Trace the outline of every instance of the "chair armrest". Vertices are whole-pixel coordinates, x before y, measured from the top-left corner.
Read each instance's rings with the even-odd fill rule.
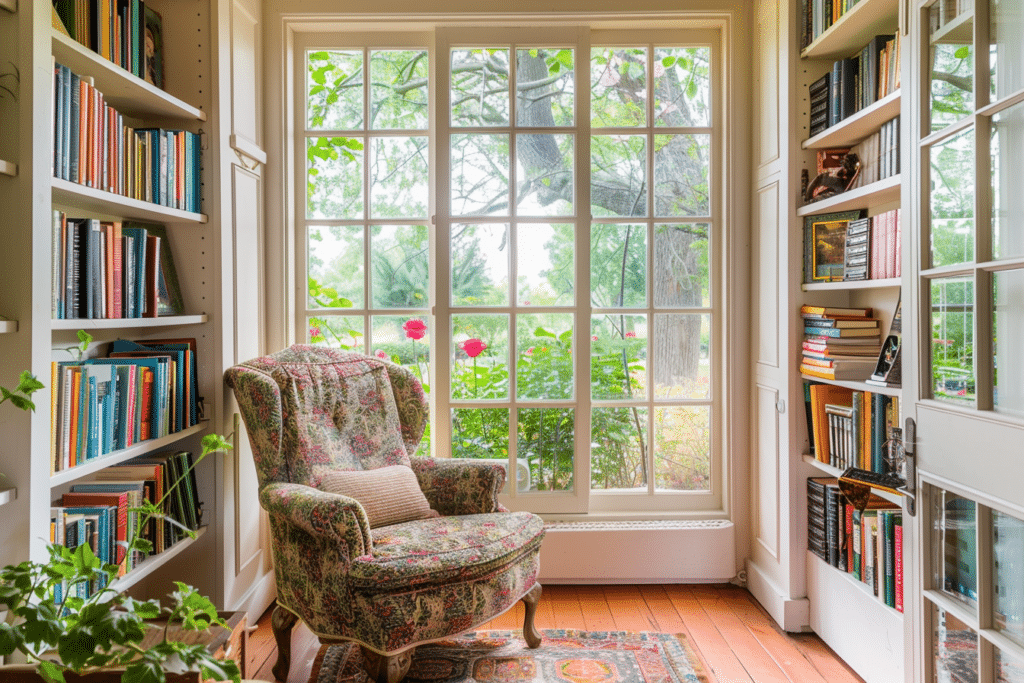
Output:
[[[276,482],[266,485],[260,492],[260,503],[271,516],[280,522],[297,528],[346,556],[343,560],[350,561],[357,557],[372,554],[372,544],[367,517],[362,505],[354,499],[346,496],[327,492],[300,484]]]
[[[499,461],[425,458],[413,457],[410,464],[431,507],[443,516],[490,513],[504,510],[496,497],[504,483],[506,475],[504,464]]]

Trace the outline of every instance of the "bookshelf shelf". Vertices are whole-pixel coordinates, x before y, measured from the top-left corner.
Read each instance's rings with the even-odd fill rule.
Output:
[[[116,464],[121,463],[143,454],[157,450],[204,431],[208,429],[208,423],[202,421],[198,424],[166,436],[144,441],[122,450],[116,451],[69,469],[59,471],[50,476],[50,487],[54,488],[72,482]]]
[[[115,587],[120,591],[127,590],[181,553],[204,536],[208,527],[202,526],[196,532],[196,538],[183,538],[164,551],[156,555],[149,556],[133,569],[117,580]]]
[[[801,374],[803,380],[830,384],[844,387],[852,389],[856,391],[866,391],[883,394],[891,396],[900,396],[903,389],[896,387],[883,387],[869,384],[862,381],[834,380]]]
[[[11,487],[9,488],[0,489],[0,506],[1,506],[16,499],[17,497],[17,492],[16,488]]]
[[[845,57],[869,42],[875,34],[891,32],[896,25],[898,6],[897,0],[861,0],[801,52],[802,58],[828,58]]]
[[[0,320],[0,333],[12,333],[17,332],[18,328],[18,322],[11,320]]]
[[[74,72],[92,77],[96,88],[102,93],[107,103],[126,116],[143,117],[169,117],[179,119],[206,121],[205,112],[171,95],[139,78],[60,32],[52,30],[52,52],[57,63],[67,66]]]
[[[865,186],[853,189],[833,197],[799,207],[797,211],[797,216],[804,216],[830,212],[861,208],[895,202],[900,200],[901,175],[895,175]]]
[[[0,8],[12,13],[17,12],[17,0],[0,0]]]
[[[807,139],[800,145],[804,149],[822,149],[834,147],[851,147],[878,130],[880,126],[900,113],[901,92],[897,90],[815,136]]]
[[[839,291],[892,288],[899,288],[901,285],[901,278],[888,278],[884,279],[864,280],[810,283],[802,284],[802,291]]]
[[[208,321],[208,316],[204,314],[197,315],[167,316],[152,318],[106,319],[64,319],[51,321],[51,329],[56,330],[79,330],[149,328],[203,324]]]
[[[162,222],[187,222],[202,224],[207,222],[207,215],[199,213],[194,213],[167,207],[100,190],[76,183],[57,178],[52,178],[52,193],[54,202],[71,206],[84,211],[98,212],[132,219]]]
[[[803,460],[810,465],[821,471],[827,475],[837,478],[843,474],[844,470],[819,461],[810,454],[803,454]],[[895,504],[902,505],[902,496],[897,495],[880,489],[872,489],[872,493]]]
[[[0,159],[0,174],[11,176],[17,176],[17,164]]]

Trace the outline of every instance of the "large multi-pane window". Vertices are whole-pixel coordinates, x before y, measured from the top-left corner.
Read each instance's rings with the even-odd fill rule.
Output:
[[[302,321],[309,341],[376,354],[412,368],[423,379],[431,398],[431,427],[422,454],[500,460],[509,466],[511,504],[539,511],[716,509],[722,506],[721,424],[722,346],[720,295],[723,231],[721,212],[721,71],[717,33],[684,31],[602,32],[580,29],[482,28],[438,30],[428,36],[391,34],[386,46],[374,36],[337,36],[299,47],[304,94],[295,119],[304,121],[300,232],[305,250],[300,259]]]

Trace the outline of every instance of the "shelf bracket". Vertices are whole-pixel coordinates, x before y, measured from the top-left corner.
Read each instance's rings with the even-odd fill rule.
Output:
[[[916,455],[915,451],[916,423],[912,417],[906,417],[902,443],[904,455],[904,467],[903,476],[905,483],[900,492],[904,497],[906,502],[905,511],[912,517],[916,515]]]

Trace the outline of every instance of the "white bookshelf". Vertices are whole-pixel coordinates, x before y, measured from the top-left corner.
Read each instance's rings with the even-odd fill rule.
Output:
[[[823,149],[837,147],[852,147],[879,129],[881,125],[900,114],[901,92],[897,90],[822,132],[803,141],[801,145],[802,149]]]
[[[80,212],[88,212],[120,216],[122,218],[165,223],[190,223],[201,224],[207,222],[207,215],[200,213],[195,213],[172,208],[128,197],[57,178],[52,178],[52,186],[53,203],[73,208]]]
[[[803,454],[803,460],[804,462],[821,471],[824,475],[837,478],[841,476],[845,470],[822,462],[818,460],[811,454]],[[872,489],[873,493],[893,503],[898,505],[902,504],[902,496],[879,489]]]
[[[874,35],[891,31],[897,24],[898,0],[861,0],[802,51],[800,56],[806,58],[837,58],[849,56],[853,51],[867,44]]]
[[[797,211],[797,216],[805,216],[875,206],[900,201],[901,178],[899,174],[861,187],[855,188],[829,198],[799,207]]]
[[[140,330],[165,327],[197,325],[208,322],[209,318],[204,314],[194,315],[166,316],[150,318],[108,319],[69,319],[51,320],[51,326],[53,330],[85,330],[136,329]]]
[[[17,0],[0,0],[0,9],[6,10],[7,12],[14,13],[17,11]]]
[[[187,549],[198,542],[207,531],[207,526],[202,526],[195,532],[196,538],[186,537],[176,542],[169,548],[158,554],[149,556],[128,572],[122,577],[118,579],[115,587],[121,591],[126,591],[144,580],[156,571],[175,559]]]
[[[0,489],[0,507],[16,499],[17,497],[17,489],[13,487],[9,487]]]
[[[2,159],[0,159],[0,174],[11,176],[17,176],[18,169],[16,164]]]
[[[897,288],[901,286],[901,282],[900,278],[884,278],[886,279],[863,280],[828,282],[806,283],[801,286],[802,291],[835,291],[868,290],[878,289]]]
[[[0,334],[12,333],[17,332],[18,328],[18,322],[13,320],[0,320]]]

